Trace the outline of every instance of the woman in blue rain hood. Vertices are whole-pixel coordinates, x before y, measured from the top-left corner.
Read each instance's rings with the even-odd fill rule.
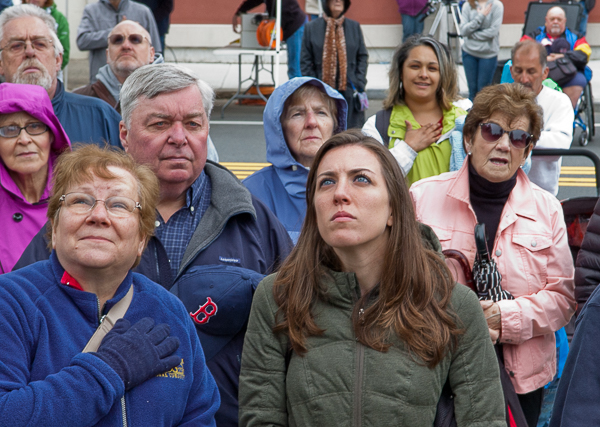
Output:
[[[248,190],[269,207],[282,223],[295,243],[298,237],[306,212],[305,188],[309,169],[316,153],[322,144],[333,135],[346,130],[347,105],[343,96],[329,86],[317,79],[308,77],[299,77],[291,80],[276,89],[268,100],[263,116],[267,153],[267,159],[272,165],[255,173],[243,181]]]

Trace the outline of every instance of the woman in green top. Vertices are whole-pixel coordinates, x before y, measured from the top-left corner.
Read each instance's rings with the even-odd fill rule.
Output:
[[[389,73],[389,93],[383,104],[384,110],[368,119],[363,129],[368,134],[386,144],[398,162],[409,184],[427,177],[450,171],[450,160],[452,149],[449,137],[455,126],[455,120],[467,114],[465,110],[458,106],[458,80],[455,64],[447,47],[430,36],[413,35],[395,50]],[[465,99],[464,108],[470,107],[471,103]],[[383,128],[384,139],[380,133]]]
[[[408,190],[396,160],[379,142],[354,129],[335,135],[324,143],[316,155],[307,180],[307,213],[297,244],[278,272],[263,280],[255,292],[243,350],[239,383],[240,426],[432,426],[444,384],[448,381],[454,394],[455,415],[458,426],[506,427],[504,402],[497,361],[485,319],[476,294],[463,285],[455,284],[439,250],[440,242],[430,228],[417,223]]]
[[[56,31],[58,38],[62,45],[64,50],[63,55],[63,60],[61,69],[65,68],[69,61],[70,44],[69,33],[69,25],[65,16],[57,10],[54,0],[23,0],[22,3],[35,5],[45,10],[53,17],[56,22]]]

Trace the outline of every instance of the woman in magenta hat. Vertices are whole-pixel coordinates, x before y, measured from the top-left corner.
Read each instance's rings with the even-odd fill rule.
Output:
[[[47,92],[41,86],[3,83],[0,87],[0,225],[0,274],[10,272],[33,237],[44,225],[47,220],[46,215],[51,187],[52,170],[56,159],[61,152],[70,149],[70,142],[54,112]]]

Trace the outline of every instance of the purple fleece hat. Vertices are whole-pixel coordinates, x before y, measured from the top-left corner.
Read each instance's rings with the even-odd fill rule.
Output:
[[[566,52],[570,50],[570,44],[566,39],[562,38],[557,38],[552,42],[551,49],[551,53],[560,53],[564,54]]]
[[[54,141],[50,149],[57,155],[71,146],[70,141],[54,112],[49,96],[45,89],[36,85],[22,84],[2,83],[0,86],[0,115],[4,115],[23,111],[47,125],[54,136]]]

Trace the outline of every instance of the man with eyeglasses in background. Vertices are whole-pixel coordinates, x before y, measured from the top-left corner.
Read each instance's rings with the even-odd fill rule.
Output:
[[[100,145],[108,144],[120,147],[119,130],[120,115],[106,103],[100,100],[66,92],[63,83],[57,79],[57,74],[61,68],[63,48],[55,32],[56,24],[51,15],[34,5],[22,4],[5,9],[0,15],[0,75],[4,76],[7,82],[42,86],[48,92],[55,113],[72,142],[94,143]]]
[[[89,50],[90,83],[95,83],[97,74],[100,68],[108,63],[105,51],[108,46],[108,39],[109,35],[117,23],[126,20],[132,20],[137,22],[149,32],[151,44],[156,52],[163,52],[156,23],[151,10],[145,5],[129,0],[100,0],[96,3],[88,4],[84,9],[82,19],[78,28],[77,37],[77,46],[81,51]]]
[[[512,63],[511,74],[515,82],[520,83],[536,94],[536,100],[543,110],[543,127],[540,138],[533,150],[556,149],[570,149],[572,138],[574,114],[569,97],[560,91],[543,85],[542,83],[548,76],[548,70],[546,60],[546,49],[541,45],[529,39],[518,43],[513,47],[511,55]],[[528,177],[534,183],[556,196],[559,188],[558,184],[562,157],[552,156],[534,156]]]
[[[119,97],[121,86],[130,74],[143,65],[164,63],[161,53],[156,53],[152,45],[148,31],[135,21],[125,20],[116,25],[108,36],[108,46],[106,50],[107,64],[101,67],[96,75],[96,82],[74,90],[73,93],[95,97],[103,100],[111,105],[120,112]]]

